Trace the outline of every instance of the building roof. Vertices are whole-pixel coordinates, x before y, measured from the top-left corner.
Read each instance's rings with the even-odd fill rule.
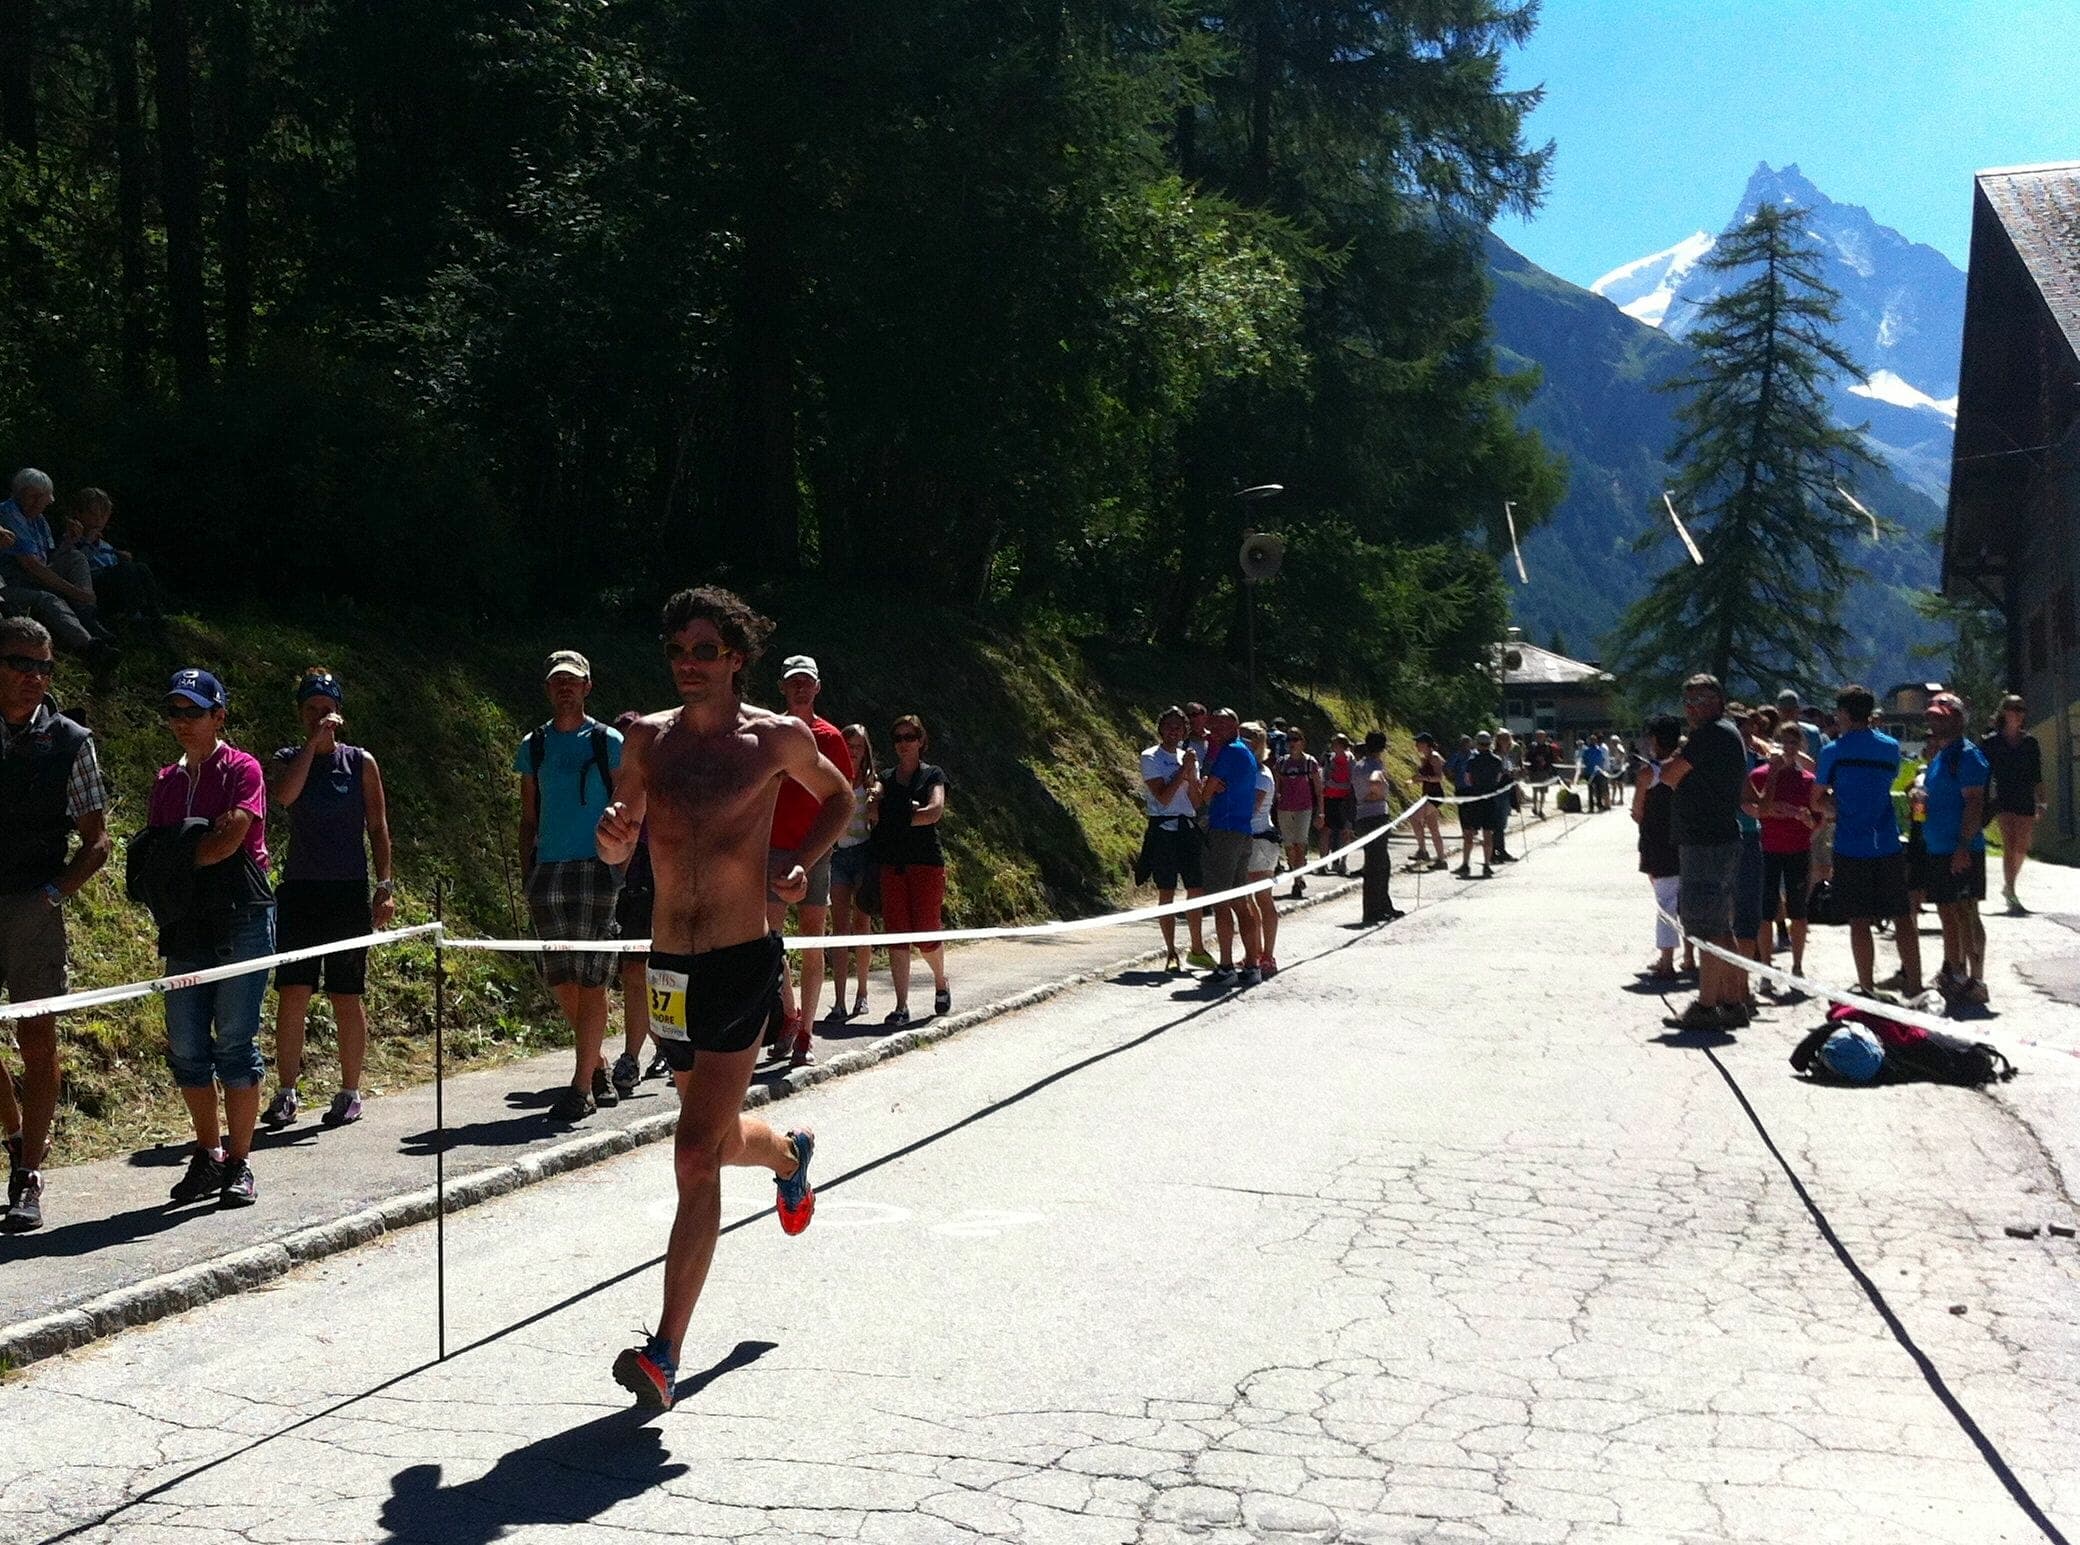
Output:
[[[1995,600],[2015,554],[2023,550],[2048,452],[2080,422],[2080,160],[1983,171],[1975,179],[1973,219],[1943,564],[1945,590]]]
[[[2080,353],[2080,161],[1981,171],[1976,180],[2030,275],[2052,317],[2076,353]]]
[[[1615,678],[1595,664],[1574,660],[1550,650],[1513,638],[1507,645],[1497,646],[1503,684],[1509,688],[1531,688],[1578,684],[1603,685],[1613,683]],[[1518,664],[1510,665],[1509,654],[1517,655]]]

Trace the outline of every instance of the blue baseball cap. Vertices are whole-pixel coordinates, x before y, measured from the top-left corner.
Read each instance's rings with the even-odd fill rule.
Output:
[[[303,676],[296,690],[295,699],[298,704],[314,696],[324,696],[337,703],[343,703],[343,689],[337,678],[328,671],[310,671]]]
[[[166,691],[168,696],[181,698],[197,706],[212,709],[222,709],[228,706],[228,698],[222,683],[211,672],[190,668],[176,671],[170,677]]]
[[[1876,1078],[1885,1060],[1883,1044],[1872,1031],[1860,1025],[1843,1025],[1828,1036],[1820,1051],[1821,1060],[1837,1076],[1854,1083],[1867,1083]]]

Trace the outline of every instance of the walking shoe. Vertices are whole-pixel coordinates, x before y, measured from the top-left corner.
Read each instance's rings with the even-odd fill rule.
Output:
[[[1261,977],[1268,978],[1275,976],[1279,969],[1275,958],[1269,955],[1261,957],[1258,967]]]
[[[41,1227],[43,1220],[41,1201],[44,1185],[40,1171],[11,1171],[9,1179],[9,1208],[0,1218],[0,1230],[9,1233],[25,1233]]]
[[[1743,1002],[1730,1002],[1719,1005],[1718,1014],[1723,1027],[1729,1029],[1747,1028],[1753,1022],[1754,1010],[1750,1004]]]
[[[619,1094],[604,1065],[595,1065],[591,1079],[591,1095],[596,1107],[607,1108],[618,1104]]]
[[[321,1120],[324,1126],[333,1129],[356,1122],[361,1119],[364,1111],[359,1091],[343,1089],[335,1096]]]
[[[625,1051],[617,1057],[612,1070],[611,1081],[618,1095],[625,1098],[634,1094],[642,1079],[641,1065],[635,1056]]]
[[[1433,872],[1446,871],[1450,869],[1449,860],[1441,857],[1432,863],[1430,867]]]
[[[257,1184],[249,1162],[242,1159],[233,1164],[227,1160],[224,1169],[224,1178],[220,1192],[220,1204],[227,1207],[239,1207],[251,1205],[257,1201]]]
[[[1982,979],[1970,978],[1964,982],[1961,992],[1962,1000],[1975,1005],[1986,1005],[1990,999],[1987,987]]]
[[[676,1365],[669,1352],[668,1345],[662,1338],[651,1336],[641,1348],[628,1348],[618,1355],[613,1366],[613,1375],[617,1383],[635,1395],[638,1406],[648,1409],[669,1410],[675,1401]]]
[[[1213,967],[1205,979],[1208,983],[1216,985],[1228,985],[1234,981],[1237,973],[1232,965],[1224,964]]]
[[[219,1151],[198,1148],[191,1158],[186,1173],[170,1190],[170,1198],[177,1203],[193,1202],[220,1192],[225,1180],[225,1164]]]
[[[805,1025],[798,1033],[794,1041],[789,1060],[790,1068],[798,1068],[813,1065],[814,1061],[812,1033]]]
[[[1241,969],[1237,978],[1237,985],[1241,988],[1252,988],[1260,985],[1262,980],[1262,974],[1259,967],[1254,966],[1248,966]]]
[[[658,1051],[653,1057],[644,1075],[646,1079],[670,1075],[670,1063],[662,1051]]]
[[[863,988],[857,995],[850,1011],[850,1018],[862,1018],[868,1013],[868,997]]]
[[[1517,856],[1499,849],[1494,855],[1494,862],[1500,864],[1513,863],[1517,861]]]
[[[585,1091],[573,1086],[566,1086],[549,1108],[548,1115],[552,1121],[564,1123],[575,1123],[594,1113],[596,1109],[595,1099]]]
[[[1463,864],[1451,872],[1460,879],[1471,879],[1472,875],[1470,865]]]
[[[2029,910],[2020,900],[2017,894],[2012,891],[2008,891],[2003,894],[2007,915],[2014,916],[2023,916],[2030,915]]]
[[[1216,963],[1212,955],[1202,948],[1194,948],[1185,955],[1185,965],[1196,969],[1211,970],[1216,969]]]
[[[1488,879],[1493,877],[1493,870],[1492,865],[1488,863],[1482,865],[1480,877],[1484,879]]]
[[[787,1134],[796,1158],[796,1167],[792,1175],[784,1178],[776,1177],[776,1212],[784,1232],[791,1236],[801,1234],[809,1225],[813,1217],[815,1203],[814,1192],[808,1180],[808,1168],[814,1149],[814,1133],[806,1127]]]
[[[934,1000],[934,1010],[935,1016],[943,1016],[950,1012],[951,1004],[950,987],[941,986],[935,991]]]
[[[1304,877],[1295,877],[1292,884],[1292,888],[1288,899],[1299,899],[1305,896],[1306,890],[1306,885]]]
[[[283,1127],[293,1123],[297,1118],[301,1101],[294,1084],[286,1084],[281,1087],[260,1118],[263,1125],[272,1128]]]
[[[886,1026],[900,1029],[909,1026],[912,1021],[911,1014],[907,1007],[899,1006],[884,1016],[882,1023]]]

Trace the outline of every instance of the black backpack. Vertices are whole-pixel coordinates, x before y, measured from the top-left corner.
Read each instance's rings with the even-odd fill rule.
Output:
[[[614,786],[608,751],[609,741],[606,727],[594,722],[587,732],[591,756],[590,763],[581,766],[578,784],[578,797],[581,804],[586,802],[586,775],[596,769],[607,797],[611,800]],[[546,753],[546,734],[549,726],[544,725],[530,732],[526,741],[531,775],[538,781]]]
[[[1807,905],[1807,923],[1813,926],[1843,926],[1846,921],[1835,898],[1831,879],[1822,879],[1814,885],[1809,895]]]

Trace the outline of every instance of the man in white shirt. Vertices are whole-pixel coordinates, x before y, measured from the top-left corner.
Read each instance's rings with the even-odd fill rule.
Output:
[[[1155,883],[1161,904],[1170,904],[1181,882],[1189,899],[1204,894],[1201,847],[1203,838],[1196,816],[1201,767],[1198,753],[1184,742],[1191,721],[1183,709],[1173,707],[1165,710],[1158,721],[1159,742],[1140,753],[1140,769],[1145,791],[1147,826],[1135,873],[1137,883]],[[1186,913],[1191,945],[1186,961],[1195,968],[1212,969],[1214,962],[1203,946],[1203,911],[1196,908]],[[1175,914],[1158,919],[1166,950],[1165,970],[1180,969],[1175,943]]]

